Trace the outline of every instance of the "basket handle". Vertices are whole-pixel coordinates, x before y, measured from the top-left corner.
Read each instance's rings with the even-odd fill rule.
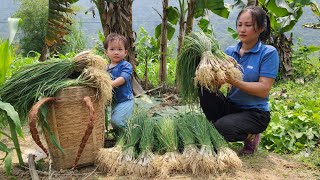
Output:
[[[96,115],[91,98],[88,96],[86,96],[82,99],[85,101],[87,108],[88,106],[89,112],[89,122],[87,126],[87,128],[83,137],[80,145],[78,151],[77,156],[75,160],[73,166],[73,170],[76,167],[79,160],[84,149],[86,145],[86,143],[88,139],[92,132],[94,125],[94,123],[96,119]]]
[[[29,126],[32,137],[35,142],[46,154],[48,157],[48,152],[46,148],[43,145],[40,139],[39,134],[39,133],[36,127],[38,115],[38,112],[41,106],[47,102],[52,101],[56,101],[56,98],[52,97],[47,97],[40,100],[35,104],[34,104],[29,112],[28,117],[29,122]]]

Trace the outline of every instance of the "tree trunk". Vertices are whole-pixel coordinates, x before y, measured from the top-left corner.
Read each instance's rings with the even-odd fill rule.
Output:
[[[269,43],[277,49],[279,54],[280,67],[279,71],[281,76],[287,77],[291,76],[293,72],[293,69],[291,61],[292,53],[292,48],[291,48],[293,44],[292,39],[292,37],[288,38],[283,34],[279,34],[281,35],[273,35],[272,38],[274,40]]]
[[[98,0],[93,2],[97,3],[96,4],[99,14],[102,27],[105,38],[109,33],[107,26],[107,11],[105,10],[106,4],[105,0]]]
[[[49,52],[47,51],[49,51],[48,47],[46,43],[44,43],[41,53],[40,58],[39,56],[39,61],[42,62],[46,60],[48,56]]]
[[[134,43],[135,39],[134,33],[132,29],[132,0],[123,0],[115,2],[107,2],[104,0],[98,0],[96,4],[99,11],[105,37],[112,32],[120,34],[124,36],[128,39],[128,43],[129,47],[128,51],[128,55],[126,59],[128,61],[132,64],[133,68],[133,77],[132,84],[134,95],[138,95],[144,92],[140,84],[139,85],[139,80],[137,75],[135,71],[137,63]]]
[[[185,31],[185,5],[184,0],[183,1],[180,5],[180,10],[179,25],[179,31],[178,42],[178,46],[177,50],[178,54],[179,55],[181,51],[181,48],[182,44]]]
[[[160,54],[160,72],[159,70],[160,76],[160,83],[164,83],[166,80],[167,72],[166,63],[167,45],[167,15],[168,1],[170,0],[163,0],[163,12],[162,21],[161,32],[160,49],[161,53]]]
[[[186,33],[184,34],[187,34],[191,32],[192,32],[193,27],[194,15],[195,4],[195,0],[189,0],[188,3],[188,13],[187,20],[186,29]]]

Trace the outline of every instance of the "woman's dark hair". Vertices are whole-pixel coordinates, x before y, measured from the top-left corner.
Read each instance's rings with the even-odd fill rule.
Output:
[[[109,42],[115,41],[119,41],[123,43],[124,45],[125,50],[128,50],[128,43],[127,39],[123,36],[119,34],[115,33],[110,33],[105,39],[104,43],[102,44],[104,44],[104,48],[107,49],[109,44]]]
[[[269,17],[266,14],[266,13],[261,7],[257,6],[247,6],[239,12],[236,23],[236,25],[238,24],[238,20],[241,14],[245,12],[250,12],[252,17],[252,20],[254,24],[254,28],[259,28],[257,29],[263,28],[264,30],[264,31],[260,33],[259,38],[262,41],[267,41],[265,40],[269,39],[271,30]]]

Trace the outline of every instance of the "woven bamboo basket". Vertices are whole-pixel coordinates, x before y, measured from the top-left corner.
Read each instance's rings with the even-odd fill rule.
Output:
[[[56,96],[56,101],[49,103],[47,119],[49,126],[56,138],[58,143],[64,149],[64,155],[51,141],[49,135],[46,131],[45,135],[49,151],[53,164],[53,168],[57,170],[61,169],[65,169],[73,167],[81,143],[84,135],[87,129],[88,124],[90,121],[89,109],[83,99],[86,95],[91,98],[96,117],[91,134],[85,144],[83,151],[77,164],[77,167],[89,165],[93,164],[98,150],[103,147],[104,142],[105,122],[105,117],[104,104],[98,101],[97,92],[94,88],[81,86],[76,86],[74,87],[68,87],[61,90]]]

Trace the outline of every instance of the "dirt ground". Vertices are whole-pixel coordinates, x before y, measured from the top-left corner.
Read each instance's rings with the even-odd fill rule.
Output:
[[[312,168],[307,165],[290,158],[286,158],[285,156],[281,156],[277,154],[262,151],[252,156],[246,156],[240,157],[243,162],[243,167],[236,172],[220,174],[214,177],[194,177],[184,174],[177,174],[167,179],[177,179],[182,180],[199,179],[236,180],[280,180],[284,179],[297,180],[320,180],[320,167],[316,168]],[[53,171],[49,172],[49,168],[48,158],[44,158],[44,160],[37,162],[37,169],[40,179],[65,180],[83,179],[94,180],[102,179],[111,180],[134,179],[145,179],[140,177],[125,176],[117,177],[104,174],[98,170],[94,165],[75,170],[69,170]],[[31,179],[27,163],[25,169],[17,166],[18,161],[16,157],[13,158],[14,164],[10,177],[5,176],[3,165],[1,165],[0,172],[0,180],[11,179]],[[23,159],[27,162],[27,153],[33,152],[38,155],[38,159],[44,156],[35,144],[30,135],[26,135],[25,141],[21,141],[21,149],[23,153]],[[161,178],[153,178],[157,180]],[[3,154],[0,154],[2,158]]]

